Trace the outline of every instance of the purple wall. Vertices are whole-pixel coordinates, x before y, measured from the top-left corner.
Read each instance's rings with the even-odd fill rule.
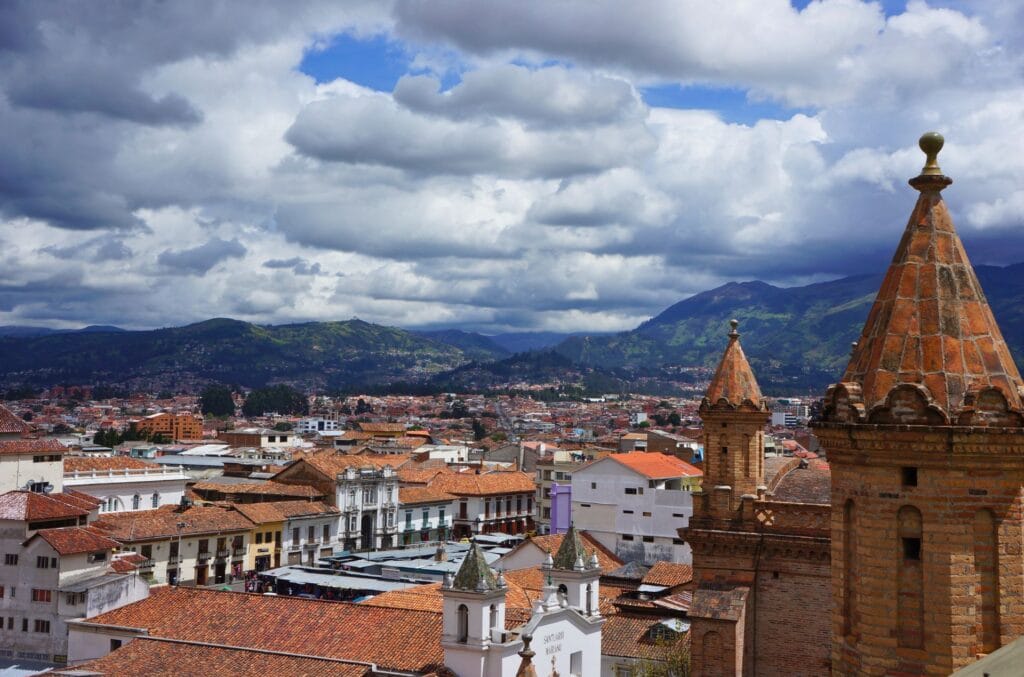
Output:
[[[550,493],[551,501],[550,529],[552,534],[565,533],[571,523],[571,507],[572,503],[571,492],[571,484],[561,485],[553,482]]]

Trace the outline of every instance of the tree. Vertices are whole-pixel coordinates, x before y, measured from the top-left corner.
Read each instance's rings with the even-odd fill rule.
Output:
[[[359,398],[354,412],[357,416],[366,413],[371,413],[373,410],[371,406],[362,398]]]
[[[212,384],[204,388],[200,394],[200,406],[202,414],[209,414],[215,416],[229,416],[234,414],[235,408],[232,392],[229,388],[223,385],[216,384]]]
[[[472,428],[474,435],[474,439],[478,441],[483,439],[486,437],[487,433],[486,429],[482,423],[476,418],[472,418]]]
[[[253,390],[247,397],[243,406],[243,414],[248,417],[259,416],[267,412],[274,412],[290,415],[305,415],[308,411],[308,399],[303,393],[288,385],[281,384]]]
[[[27,422],[31,422],[33,420],[33,416],[34,416],[32,411],[27,411],[22,415],[22,419]]]
[[[293,430],[293,424],[287,421],[279,421],[274,426],[274,430],[278,431],[285,432]]]
[[[669,423],[673,426],[680,426],[682,423],[681,418],[678,412],[674,411],[669,415]]]
[[[658,638],[654,639],[654,644],[660,655],[660,659],[642,659],[634,665],[635,670],[633,674],[637,677],[687,677],[691,676],[690,659],[690,639],[687,633],[674,633],[669,630],[662,633]]]

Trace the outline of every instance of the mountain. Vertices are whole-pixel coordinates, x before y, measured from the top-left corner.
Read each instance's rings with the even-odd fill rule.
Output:
[[[857,339],[882,280],[882,275],[863,275],[798,287],[782,288],[762,282],[732,282],[681,301],[635,329],[610,336],[581,336],[568,338],[554,349],[580,365],[604,368],[652,369],[675,365],[715,365],[724,347],[729,318],[739,318],[744,349],[764,389],[773,392],[819,390],[840,376],[848,359],[851,343]],[[1024,263],[1006,267],[976,266],[976,272],[1010,348],[1021,366],[1024,355]]]
[[[0,327],[0,337],[8,336],[15,337],[23,337],[40,336],[59,333],[85,333],[108,332],[121,332],[125,330],[118,327],[106,325],[92,325],[78,329],[53,329],[45,327],[18,325],[4,325]]]
[[[0,382],[39,385],[98,382],[136,384],[142,387],[183,387],[210,380],[256,387],[272,381],[290,382],[310,387],[341,387],[367,383],[385,383],[397,380],[416,380],[461,366],[486,353],[481,347],[472,351],[400,329],[376,325],[358,320],[267,326],[220,318],[182,327],[145,331],[75,332],[23,337],[0,337]],[[507,355],[496,349],[490,360]]]
[[[559,344],[568,338],[583,334],[573,333],[547,332],[540,331],[538,332],[513,332],[498,334],[490,337],[495,343],[511,353],[521,353],[531,351],[541,350],[555,346]]]
[[[432,340],[461,349],[467,358],[480,361],[489,361],[509,356],[511,352],[490,337],[481,334],[459,330],[449,329],[450,330],[418,331],[414,333]]]

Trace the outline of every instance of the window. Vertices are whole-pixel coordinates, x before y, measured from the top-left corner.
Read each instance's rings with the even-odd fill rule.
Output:
[[[7,618],[7,630],[13,630],[14,621],[14,617],[12,616]]]
[[[395,524],[395,511],[387,511],[387,527],[393,527]]]
[[[634,539],[633,535],[629,534],[625,534],[621,536],[621,540],[625,541],[632,542]]]
[[[139,510],[141,506],[141,496],[138,494],[134,494],[132,501],[132,510]]]
[[[422,524],[425,529],[429,524],[429,510],[425,508],[422,512]]]
[[[677,538],[673,538],[672,541],[673,545],[680,546],[684,545],[685,541],[681,539]]]
[[[37,562],[36,566],[41,569],[45,569],[49,568],[50,558],[43,556],[37,556]]]
[[[9,565],[16,566],[18,563],[18,554],[11,554],[7,553],[9,554],[5,554],[5,559],[4,564]]]
[[[48,603],[52,601],[52,591],[47,589],[32,589],[32,602]]]
[[[636,495],[637,493],[637,489],[635,488],[629,487],[631,488],[625,488],[624,493],[627,495]]]
[[[445,514],[446,510],[442,507],[443,508],[439,508],[438,518],[439,522],[439,526],[444,526],[446,520],[446,516]]]
[[[292,539],[293,545],[298,545],[301,541],[301,532],[299,527],[293,528]]]
[[[405,521],[406,529],[412,529],[412,510],[406,511],[405,516]]]
[[[322,539],[324,543],[330,542],[330,525],[326,524],[322,526]]]
[[[685,514],[679,513],[673,513],[672,516],[676,518],[685,518]]]
[[[902,539],[903,545],[903,556],[904,560],[921,561],[921,539],[914,537],[905,537]]]
[[[48,620],[44,620],[36,619],[34,622],[34,631],[38,633],[50,633],[50,623]]]
[[[532,513],[533,501],[532,497],[528,497],[527,500],[527,511]]]
[[[642,512],[642,516],[645,517],[651,517],[652,513],[650,512],[645,512]]]
[[[263,536],[262,532],[257,532],[255,538],[255,543],[259,545],[263,543]]]
[[[496,605],[491,605],[490,608],[489,621],[490,623],[489,628],[496,628],[498,625],[498,611]]]
[[[4,586],[0,585],[0,598],[1,600],[4,596]]]
[[[901,470],[902,485],[906,487],[914,487],[918,486],[918,469],[915,467],[903,467]]]
[[[580,503],[580,507],[584,508],[588,508],[591,507],[591,504],[587,503]]]
[[[582,651],[572,652],[570,659],[570,675],[573,677],[582,677]]]
[[[280,547],[282,540],[282,533],[281,531],[278,531],[274,532],[274,540],[277,547]]]
[[[118,639],[110,639],[110,651],[114,651],[118,649],[122,646],[122,640]]]
[[[159,508],[159,501],[160,497],[159,492],[153,492],[151,499],[151,508]]]
[[[632,510],[623,510],[623,514],[634,514],[634,511]]]
[[[22,621],[22,632],[28,632],[28,618],[23,618]]]
[[[652,536],[643,536],[642,539],[644,543],[653,543],[654,541],[654,537]]]
[[[728,448],[724,446],[721,447],[721,452],[723,455],[727,455],[728,453]]]
[[[468,609],[466,605],[462,604],[457,608],[457,641],[461,643],[466,643],[468,639]]]
[[[311,525],[307,529],[307,538],[309,542],[316,542],[315,526]]]
[[[596,482],[591,482],[591,484],[590,484],[592,491],[594,488],[595,490],[597,486]]]

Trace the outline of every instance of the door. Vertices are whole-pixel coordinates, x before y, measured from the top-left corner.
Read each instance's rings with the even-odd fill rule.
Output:
[[[226,579],[226,562],[222,561],[218,561],[215,565],[214,582],[216,584],[221,584],[225,583]]]
[[[367,514],[361,518],[361,539],[360,548],[368,550],[373,549],[374,545],[373,535],[373,515]]]

